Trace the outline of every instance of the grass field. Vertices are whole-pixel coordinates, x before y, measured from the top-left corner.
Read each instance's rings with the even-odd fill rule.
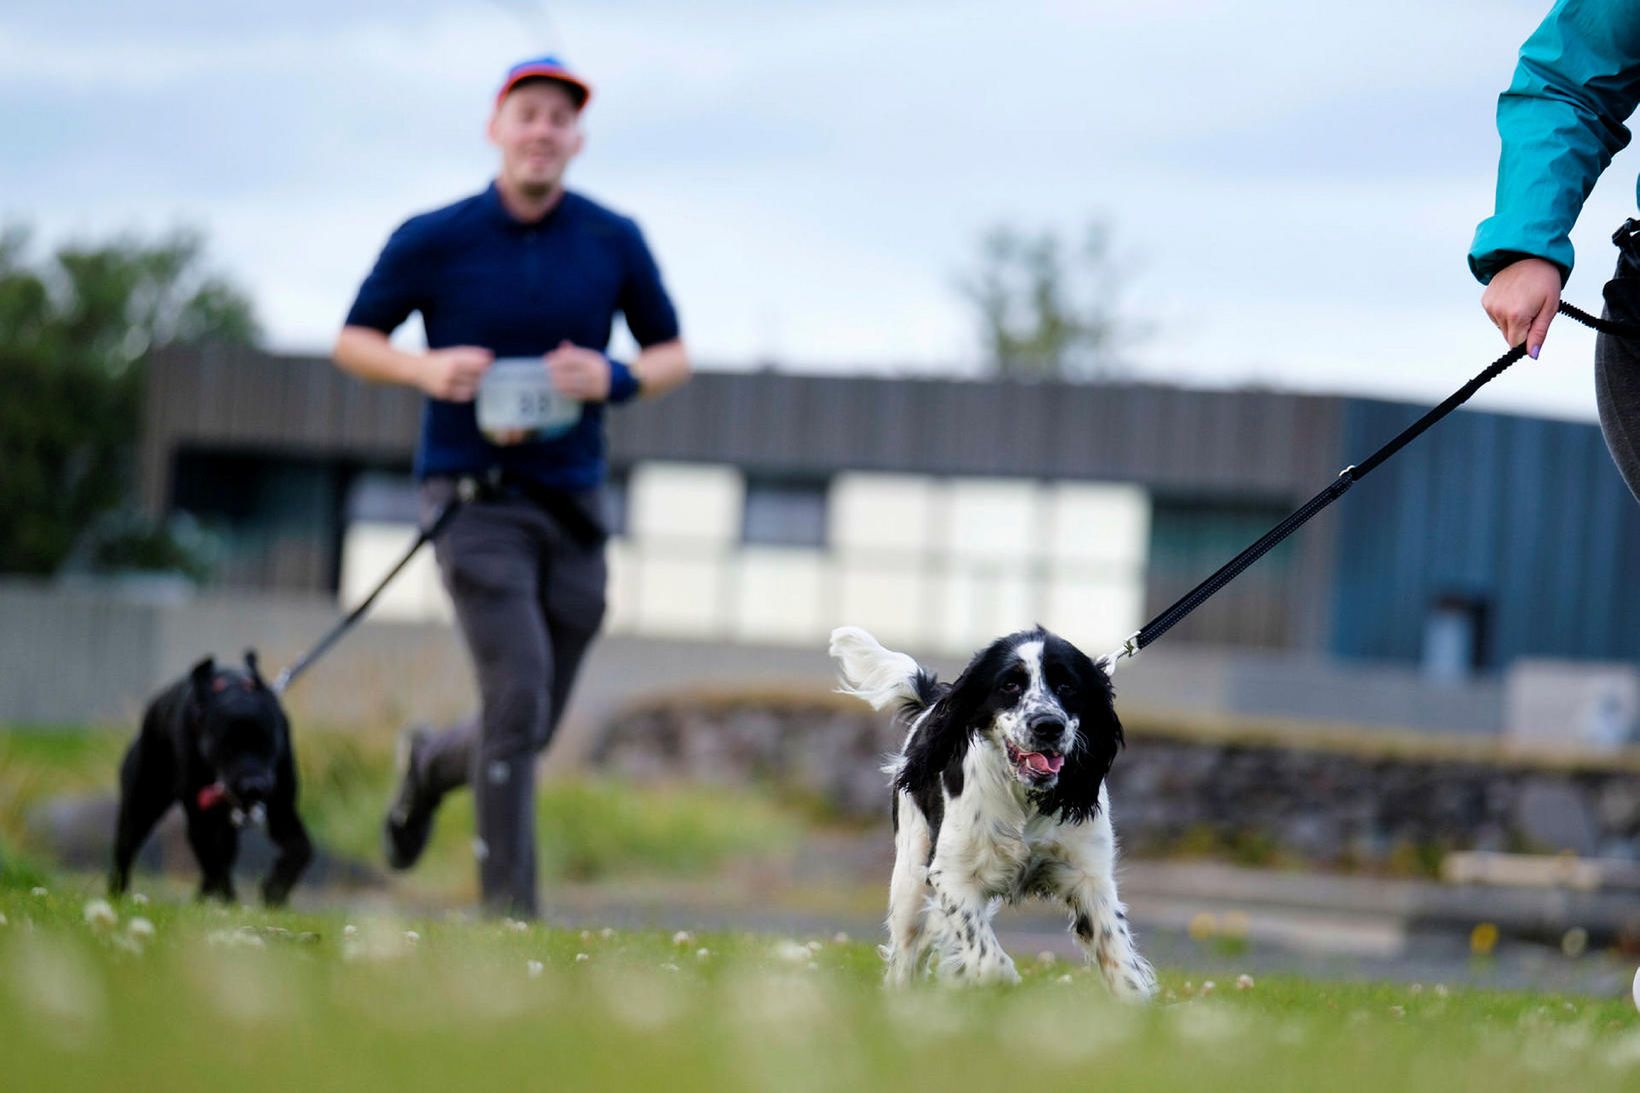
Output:
[[[1640,1085],[1640,1021],[1629,1002],[1270,978],[1243,989],[1221,980],[1209,994],[1183,970],[1162,970],[1170,1003],[1131,1009],[1110,1002],[1097,978],[1078,966],[1024,960],[1020,987],[956,991],[930,986],[888,996],[877,986],[878,960],[865,940],[584,931],[453,920],[426,921],[302,915],[125,901],[104,911],[68,881],[53,888],[0,887],[0,1083],[6,1090],[373,1089],[445,1088],[662,1089],[1357,1089],[1618,1090]]]
[[[678,784],[638,786],[587,774],[542,783],[536,807],[541,878],[547,883],[592,881],[631,876],[696,876],[731,858],[780,853],[796,843],[807,818],[758,788]],[[379,730],[311,728],[304,734],[298,755],[301,784],[300,811],[316,843],[329,852],[363,863],[379,863],[382,819],[391,793],[394,734]],[[50,853],[29,825],[29,816],[49,799],[63,794],[115,793],[119,761],[130,739],[130,730],[41,728],[0,726],[0,858],[10,852],[35,861],[49,861]],[[471,853],[474,825],[471,795],[458,792],[441,810],[432,845],[405,886],[429,899],[470,900],[475,876]]]

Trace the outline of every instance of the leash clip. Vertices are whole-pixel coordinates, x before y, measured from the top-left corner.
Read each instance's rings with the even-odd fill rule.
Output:
[[[1111,653],[1099,658],[1098,666],[1108,674],[1113,672],[1118,662],[1124,658],[1135,659],[1141,650],[1138,642],[1142,631],[1136,631],[1125,640],[1121,647]]]

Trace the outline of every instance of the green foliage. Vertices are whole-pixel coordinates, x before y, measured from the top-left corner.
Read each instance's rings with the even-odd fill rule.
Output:
[[[988,364],[998,376],[1025,379],[1090,379],[1110,376],[1117,368],[1119,346],[1137,334],[1132,325],[1120,317],[1121,278],[1110,250],[1108,229],[1097,221],[1086,228],[1080,245],[1068,243],[1051,229],[1031,234],[1009,226],[996,226],[984,236],[975,268],[960,281],[961,292],[975,308]]]
[[[678,784],[637,785],[605,777],[579,776],[544,781],[537,792],[537,836],[541,875],[545,883],[653,877],[699,876],[739,857],[787,852],[799,841],[803,819],[754,788]],[[380,860],[381,825],[392,790],[392,738],[386,734],[310,728],[299,729],[300,811],[316,842],[329,852],[372,864]],[[131,731],[0,727],[0,843],[38,855],[46,849],[30,840],[29,815],[53,796],[115,791],[119,761],[131,737]],[[475,879],[471,850],[474,828],[471,794],[455,793],[443,804],[428,852],[408,882],[420,891],[448,895],[466,892]]]
[[[166,530],[118,511],[131,506],[133,456],[139,427],[148,353],[166,346],[218,341],[253,343],[260,333],[248,298],[227,280],[203,269],[203,239],[195,232],[177,231],[153,241],[127,236],[101,244],[66,244],[45,260],[30,262],[28,232],[16,226],[0,230],[0,468],[0,570],[45,575],[56,571],[83,540],[88,564],[190,568]]]

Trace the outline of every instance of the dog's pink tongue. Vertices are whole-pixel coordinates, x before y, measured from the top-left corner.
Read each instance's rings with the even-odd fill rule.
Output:
[[[1024,757],[1029,768],[1040,773],[1058,773],[1063,763],[1063,756],[1056,755],[1050,759],[1042,753],[1027,753]]]

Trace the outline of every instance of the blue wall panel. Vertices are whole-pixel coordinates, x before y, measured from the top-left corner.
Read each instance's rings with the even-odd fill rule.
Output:
[[[1331,649],[1338,656],[1416,661],[1423,655],[1424,632],[1431,610],[1443,596],[1469,597],[1485,605],[1486,667],[1500,667],[1521,656],[1640,661],[1640,510],[1614,470],[1596,425],[1463,411],[1448,418],[1360,483],[1339,502],[1339,531],[1334,571]],[[1344,406],[1340,465],[1362,458],[1422,413],[1424,407],[1351,399]]]

